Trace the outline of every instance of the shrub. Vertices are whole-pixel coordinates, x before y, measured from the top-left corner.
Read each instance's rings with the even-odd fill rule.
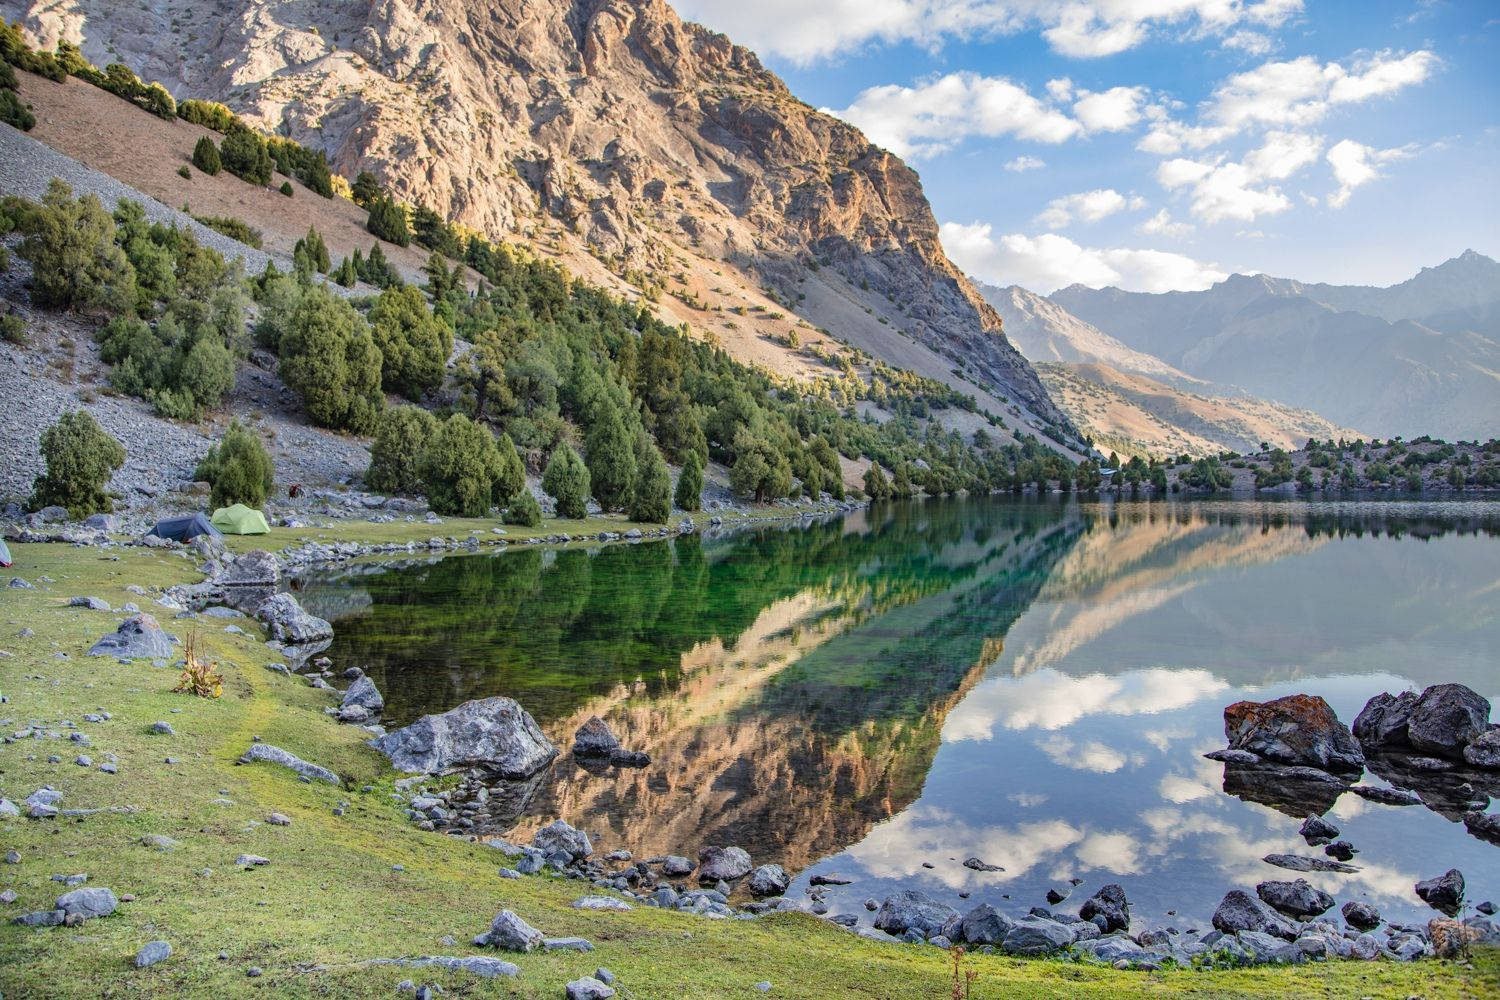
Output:
[[[644,429],[638,429],[635,450],[635,460],[636,470],[627,514],[631,520],[640,522],[665,523],[670,515],[672,484],[669,470],[658,448]]]
[[[442,385],[452,335],[448,327],[433,316],[422,294],[416,287],[404,285],[383,290],[368,314],[372,335],[382,354],[382,383],[385,389],[415,401]]]
[[[863,490],[873,502],[889,498],[891,494],[891,486],[879,464],[873,462],[863,475]]]
[[[490,506],[494,481],[501,473],[501,462],[494,438],[486,428],[471,421],[461,414],[452,414],[439,427],[419,456],[418,469],[431,508],[441,514],[475,517],[483,516]]]
[[[561,444],[554,451],[543,474],[542,489],[554,499],[558,516],[573,519],[580,519],[586,516],[590,486],[588,470],[582,459],[569,444]]]
[[[283,196],[292,197],[295,191],[289,182],[284,181],[279,187],[279,191]]]
[[[503,520],[505,524],[532,527],[540,525],[543,516],[539,504],[529,490],[523,488],[510,501],[504,513]]]
[[[333,270],[331,276],[336,283],[345,288],[353,288],[359,279],[358,270],[352,257],[345,257],[337,268]]]
[[[35,479],[31,503],[36,508],[57,505],[67,508],[70,517],[77,519],[99,512],[108,512],[112,505],[105,489],[112,474],[125,463],[125,451],[120,442],[103,430],[87,412],[82,410],[66,413],[41,434],[40,451],[46,463],[46,472]]]
[[[116,223],[92,194],[74,200],[70,186],[53,178],[40,207],[31,207],[17,218],[17,228],[25,234],[18,253],[33,264],[32,298],[39,306],[117,312],[132,308],[135,298],[135,273],[121,248],[115,244]]]
[[[367,225],[368,231],[379,238],[403,247],[409,246],[411,239],[411,234],[406,209],[390,197],[381,195],[370,203]]]
[[[263,240],[261,232],[241,220],[231,217],[205,216],[192,215],[193,219],[206,227],[255,249],[261,249]]]
[[[624,507],[628,501],[635,474],[633,440],[619,407],[605,398],[596,405],[594,420],[587,437],[586,454],[592,492],[603,510],[616,510]]]
[[[154,82],[140,91],[136,100],[144,109],[162,119],[170,121],[174,119],[176,111],[176,102],[169,92],[159,83]]]
[[[220,103],[188,98],[177,105],[177,116],[186,121],[205,127],[225,135],[232,130],[244,127],[240,119],[226,106]]]
[[[703,459],[697,451],[690,451],[684,462],[676,486],[674,502],[678,509],[691,512],[701,509],[701,497],[704,481]]]
[[[526,488],[525,469],[517,448],[508,434],[501,434],[497,440],[496,446],[500,461],[500,470],[493,483],[492,490],[492,499],[495,506],[505,507],[508,501]]]
[[[371,448],[371,460],[365,475],[366,485],[371,489],[387,493],[418,494],[422,492],[422,481],[417,468],[418,459],[438,428],[438,421],[430,412],[415,406],[404,405],[389,408],[382,414],[376,436]]]
[[[305,290],[279,339],[281,358],[279,369],[283,381],[300,395],[310,419],[322,426],[363,434],[374,431],[385,401],[380,390],[381,356],[370,335],[367,324],[351,304],[318,284]]]
[[[223,168],[247,182],[263,186],[270,183],[273,162],[265,141],[252,131],[244,127],[230,130],[220,146],[220,157]]]
[[[0,316],[0,339],[6,342],[23,346],[28,343],[25,322],[18,314],[8,313]]]
[[[294,260],[301,254],[306,260],[311,269],[323,274],[328,274],[331,264],[331,258],[325,242],[314,226],[310,227],[307,235],[298,241],[294,248]]]
[[[185,179],[191,179],[192,174],[190,169],[187,165],[179,166],[178,172],[177,170],[178,175]]]
[[[331,198],[333,194],[332,174],[323,151],[313,151],[301,150],[301,155],[295,169],[296,178],[307,187],[325,198]]]
[[[22,131],[28,131],[33,128],[36,122],[35,116],[30,110],[20,99],[17,93],[12,89],[0,88],[0,121]]]
[[[211,447],[194,472],[194,479],[209,482],[212,488],[211,505],[216,508],[242,503],[255,508],[263,507],[274,486],[274,470],[272,461],[258,436],[235,420],[217,444]]]
[[[748,428],[742,428],[734,438],[735,459],[730,473],[731,487],[737,495],[760,502],[788,495],[792,478],[789,465],[782,452]]]

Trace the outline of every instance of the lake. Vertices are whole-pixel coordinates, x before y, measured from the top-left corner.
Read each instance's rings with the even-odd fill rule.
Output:
[[[535,829],[558,816],[642,857],[732,843],[797,875],[788,894],[802,899],[812,875],[840,875],[852,883],[829,890],[830,912],[866,913],[862,901],[916,886],[961,909],[983,900],[1014,916],[1081,881],[1060,909],[1071,911],[1106,881],[1125,887],[1137,926],[1203,926],[1227,889],[1298,876],[1260,861],[1270,852],[1322,857],[1296,834],[1303,815],[1324,811],[1358,850],[1358,873],[1302,875],[1343,902],[1366,898],[1391,919],[1423,922],[1435,914],[1414,896],[1413,883],[1457,866],[1467,875],[1471,901],[1500,898],[1500,849],[1469,836],[1447,794],[1404,807],[1257,787],[1201,754],[1224,746],[1223,707],[1300,692],[1322,695],[1348,725],[1371,695],[1455,681],[1500,699],[1500,504],[1489,502],[1077,502],[1054,499],[979,498],[882,505],[835,519],[746,530],[724,537],[543,549],[349,567],[297,581],[305,606],[335,623],[334,663],[364,666],[386,697],[389,727],[483,696],[510,695],[529,710],[565,755],[530,782],[498,789],[488,807],[486,832],[527,843]],[[574,731],[593,714],[605,718],[626,747],[650,753],[650,767],[589,773],[567,755]],[[973,856],[1004,871],[964,867]],[[1500,794],[1500,775],[1476,796]]]

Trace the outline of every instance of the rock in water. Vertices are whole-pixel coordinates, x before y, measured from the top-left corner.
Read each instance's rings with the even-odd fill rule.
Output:
[[[481,767],[507,779],[526,778],[551,762],[559,754],[531,717],[513,698],[495,697],[470,701],[442,714],[424,716],[412,724],[371,741],[371,745],[387,755],[399,771],[430,773],[463,766]]]
[[[177,657],[172,640],[149,613],[140,613],[124,621],[115,632],[98,640],[88,651],[89,656],[111,656],[124,659],[169,659]]]
[[[1057,921],[1042,917],[1030,916],[1016,922],[1007,933],[1001,947],[1007,954],[1032,956],[1047,954],[1069,946],[1074,941],[1074,932],[1067,926]]]
[[[1429,687],[1417,698],[1407,722],[1407,737],[1413,748],[1421,752],[1448,759],[1462,759],[1465,747],[1487,732],[1490,709],[1489,702],[1472,690],[1460,684],[1442,684]]]
[[[957,911],[917,890],[907,889],[885,899],[874,919],[875,928],[897,936],[913,930],[925,938],[940,933],[947,922],[959,916]]]
[[[239,557],[225,570],[219,582],[227,586],[262,586],[273,587],[280,582],[280,567],[275,557],[264,550],[256,550]]]
[[[1080,910],[1080,917],[1087,921],[1094,921],[1096,916],[1102,917],[1105,925],[1102,929],[1107,933],[1114,931],[1125,931],[1129,929],[1130,919],[1128,902],[1122,887],[1117,884],[1108,884],[1103,887],[1084,903]]]
[[[372,680],[367,676],[361,673],[346,690],[340,705],[338,714],[341,721],[355,721],[362,722],[381,713],[384,707],[383,697]]]
[[[588,857],[594,852],[588,834],[559,819],[538,830],[533,839],[533,846],[547,855],[560,851],[567,853],[577,861]]]
[[[1266,881],[1257,885],[1256,892],[1261,899],[1279,912],[1295,918],[1304,920],[1321,915],[1334,905],[1334,900],[1330,895],[1315,888],[1302,878],[1291,881]]]
[[[1259,899],[1242,890],[1236,889],[1228,892],[1219,905],[1212,918],[1213,927],[1227,935],[1243,931],[1251,931],[1268,934],[1290,941],[1295,940],[1298,935],[1298,929],[1293,923],[1273,910]]]
[[[476,945],[493,947],[520,952],[530,952],[541,946],[545,936],[511,910],[502,910],[493,920],[489,930],[473,939]]]
[[[1357,930],[1364,932],[1372,931],[1381,921],[1379,912],[1372,904],[1362,901],[1351,901],[1344,904],[1341,911],[1347,923]]]
[[[724,847],[707,846],[700,850],[698,877],[702,882],[732,881],[745,876],[751,869],[751,857],[742,849],[734,846]]]
[[[988,904],[980,904],[965,914],[960,921],[957,933],[959,941],[974,945],[1000,946],[1013,925],[1013,921],[1001,914]]]
[[[273,639],[286,644],[304,644],[333,638],[333,630],[328,622],[306,612],[292,595],[280,592],[262,603],[256,610],[256,617],[266,624]]]
[[[1246,751],[1276,763],[1314,767],[1327,771],[1353,772],[1363,770],[1364,756],[1348,729],[1340,721],[1325,700],[1315,695],[1295,694],[1263,703],[1243,701],[1231,705],[1224,710],[1225,730],[1231,749]]]
[[[1476,811],[1464,813],[1463,822],[1469,834],[1493,844],[1500,845],[1500,814],[1488,814]]]
[[[784,894],[789,884],[789,878],[782,865],[768,864],[757,867],[751,872],[747,881],[747,886],[752,894],[758,897],[776,896]]]
[[[576,756],[608,758],[621,749],[619,742],[607,724],[597,715],[592,717],[576,731],[573,752]]]
[[[1430,906],[1450,917],[1456,916],[1462,904],[1465,890],[1465,879],[1458,869],[1450,869],[1441,876],[1418,882],[1414,887],[1417,895]]]
[[[1309,845],[1314,846],[1328,843],[1338,837],[1340,831],[1336,826],[1319,816],[1309,816],[1304,821],[1299,829],[1299,833]]]
[[[1494,728],[1470,742],[1463,751],[1463,760],[1470,765],[1485,769],[1500,769],[1500,728]]]

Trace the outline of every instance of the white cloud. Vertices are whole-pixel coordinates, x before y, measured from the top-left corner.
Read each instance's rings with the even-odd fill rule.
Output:
[[[1080,96],[1073,106],[1074,115],[1084,129],[1090,132],[1113,132],[1125,130],[1135,125],[1142,118],[1142,105],[1147,95],[1146,87],[1117,86],[1106,91],[1095,93],[1080,90]]]
[[[1206,161],[1177,158],[1163,161],[1157,168],[1157,180],[1165,189],[1191,188],[1190,209],[1194,217],[1208,223],[1230,219],[1250,221],[1261,215],[1279,214],[1291,208],[1292,201],[1269,181],[1286,179],[1316,160],[1324,147],[1320,136],[1288,131],[1273,131],[1266,134],[1263,144],[1248,153],[1242,162],[1227,162],[1220,156]]]
[[[806,64],[873,43],[912,43],[936,50],[949,40],[980,40],[1038,29],[1057,53],[1080,58],[1107,56],[1132,48],[1154,35],[1192,40],[1208,35],[1223,36],[1244,27],[1275,28],[1302,9],[1302,0],[1075,0],[853,0],[762,0],[754,4],[739,0],[678,0],[676,7],[683,16],[701,22],[762,53]]]
[[[1129,209],[1138,209],[1144,206],[1144,200],[1138,197],[1127,198],[1113,189],[1097,189],[1090,191],[1068,195],[1051,200],[1046,208],[1038,217],[1039,222],[1051,229],[1064,228],[1075,218],[1087,222],[1096,222],[1113,214]]]
[[[1333,61],[1322,65],[1310,55],[1284,61],[1270,61],[1232,76],[1219,85],[1200,109],[1198,124],[1191,125],[1160,114],[1137,148],[1163,156],[1213,146],[1251,128],[1303,128],[1323,120],[1334,106],[1363,102],[1423,82],[1439,65],[1437,57],[1427,50],[1397,55],[1387,50],[1346,66]]]
[[[1115,773],[1128,763],[1138,766],[1141,762],[1140,758],[1129,756],[1098,741],[1090,741],[1080,745],[1063,735],[1054,733],[1036,742],[1036,746],[1041,750],[1056,764],[1060,766],[1097,773]]]
[[[1040,169],[1046,166],[1045,161],[1037,157],[1028,155],[1021,155],[1003,164],[1003,169],[1010,172],[1019,173],[1031,170]]]
[[[1272,40],[1262,32],[1247,30],[1239,30],[1225,37],[1222,43],[1223,47],[1240,51],[1253,56],[1261,56],[1269,53],[1274,46]]]
[[[940,236],[950,257],[969,273],[996,285],[1020,284],[1044,295],[1068,284],[1079,283],[1092,287],[1115,286],[1134,291],[1202,290],[1227,277],[1226,273],[1193,258],[1165,251],[1119,248],[1087,248],[1057,234],[1044,234],[1034,237],[1012,234],[996,237],[989,224],[943,223]]]
[[[1405,147],[1380,150],[1346,139],[1329,148],[1326,158],[1340,187],[1327,199],[1330,207],[1340,208],[1347,203],[1354,189],[1377,178],[1379,165],[1410,155],[1410,149]]]
[[[1167,209],[1163,208],[1150,218],[1141,224],[1138,228],[1140,232],[1151,235],[1160,235],[1175,238],[1182,238],[1191,234],[1195,229],[1191,224],[1174,222]]]
[[[982,76],[971,72],[957,72],[915,86],[883,85],[864,90],[848,108],[831,112],[859,127],[875,142],[900,155],[931,155],[951,148],[966,138],[976,136],[991,138],[1006,136],[1046,143],[1061,143],[1083,132],[1080,123],[1006,78]]]

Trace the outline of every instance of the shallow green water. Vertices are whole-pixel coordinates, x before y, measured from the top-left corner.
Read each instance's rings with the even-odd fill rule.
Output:
[[[1376,692],[1457,680],[1492,698],[1500,693],[1500,506],[1489,503],[1075,503],[980,499],[890,505],[821,523],[760,529],[727,537],[457,557],[402,566],[367,566],[302,581],[304,604],[336,623],[335,662],[365,666],[387,697],[389,726],[478,697],[505,694],[522,702],[563,749],[589,715],[605,717],[626,745],[652,754],[650,768],[589,774],[564,757],[534,782],[512,789],[491,821],[517,838],[559,815],[641,855],[694,852],[701,843],[734,843],[803,875],[839,870],[856,881],[829,896],[837,911],[907,884],[1023,911],[1071,876],[1085,879],[1073,906],[1103,881],[1121,881],[1146,921],[1205,916],[1225,889],[1287,874],[1258,860],[1269,852],[1315,854],[1294,833],[1304,811],[1328,812],[1362,851],[1360,874],[1306,876],[1340,898],[1368,897],[1393,914],[1426,919],[1410,883],[1456,865],[1467,872],[1473,893],[1500,896],[1500,849],[1470,838],[1435,794],[1435,808],[1380,806],[1349,794],[1315,803],[1249,787],[1200,754],[1223,745],[1222,706],[1302,691],[1324,695],[1347,723]],[[1006,871],[976,872],[960,864],[975,854]]]

